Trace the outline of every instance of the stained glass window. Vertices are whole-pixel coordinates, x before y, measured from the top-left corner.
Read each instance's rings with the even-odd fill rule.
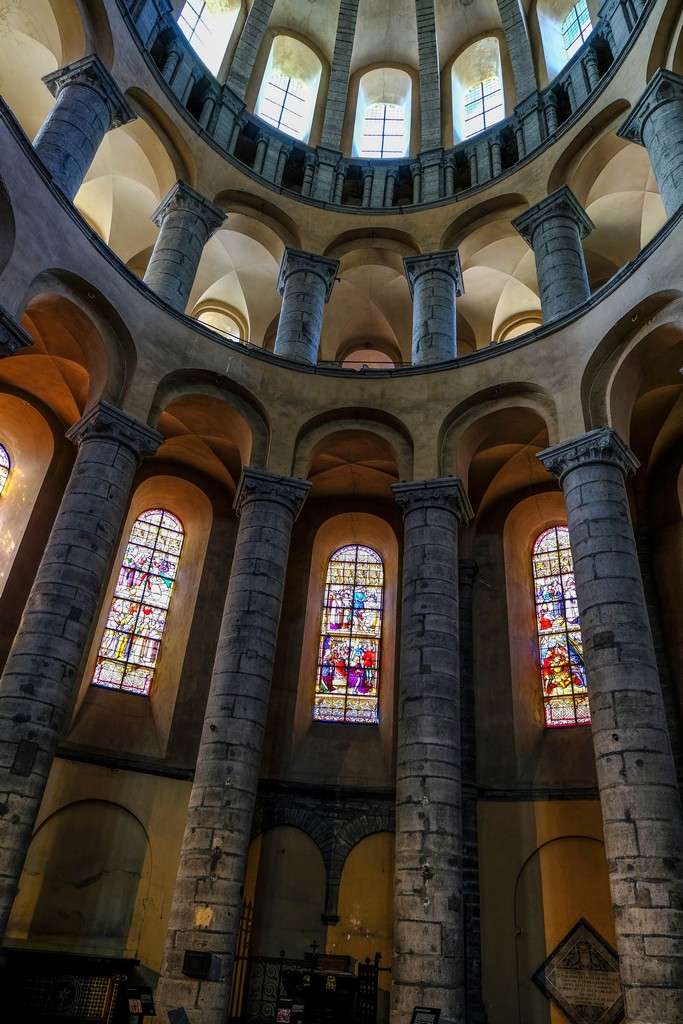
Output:
[[[10,459],[7,450],[0,444],[0,493],[1,495],[8,478],[11,466]]]
[[[91,682],[96,685],[145,695],[149,694],[156,666],[185,532],[179,519],[167,511],[160,509],[150,509],[141,514],[133,525],[118,578]]]
[[[465,137],[470,138],[494,124],[503,119],[504,115],[502,87],[499,78],[494,75],[468,89],[465,96]]]
[[[562,34],[567,57],[572,57],[592,32],[592,25],[587,5],[586,0],[580,0],[572,8],[562,25]]]
[[[350,545],[338,549],[329,559],[326,577],[313,718],[321,721],[363,723],[376,723],[378,719],[378,700],[384,576],[383,560],[374,549],[359,545]]]
[[[533,547],[532,560],[541,678],[546,726],[550,728],[590,724],[590,716],[580,623],[568,527],[559,525],[547,529],[538,536]]]

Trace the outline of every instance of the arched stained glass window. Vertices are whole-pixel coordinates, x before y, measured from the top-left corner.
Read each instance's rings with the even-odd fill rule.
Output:
[[[367,546],[347,545],[333,553],[327,566],[313,719],[324,721],[360,723],[376,723],[378,719],[378,700],[384,578],[383,561],[377,552]]]
[[[547,529],[538,536],[533,547],[532,560],[541,678],[546,726],[550,728],[590,724],[590,716],[580,623],[568,527],[559,525]]]
[[[0,447],[0,494],[2,494],[10,472],[11,464],[8,452],[1,444]]]
[[[91,682],[96,685],[145,695],[149,694],[156,665],[184,538],[183,528],[179,519],[167,511],[160,509],[149,509],[140,515],[133,525],[118,578]]]
[[[580,0],[572,8],[562,24],[562,35],[566,53],[568,58],[574,55],[591,33],[593,28],[586,0]]]

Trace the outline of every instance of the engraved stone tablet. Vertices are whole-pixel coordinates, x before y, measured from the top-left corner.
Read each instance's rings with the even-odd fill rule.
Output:
[[[582,918],[561,942],[533,977],[534,982],[563,1012],[573,1024],[616,1024],[623,1019],[624,1009],[617,954],[589,924]]]

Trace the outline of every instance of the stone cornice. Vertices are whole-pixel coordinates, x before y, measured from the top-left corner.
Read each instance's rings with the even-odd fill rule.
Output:
[[[151,216],[152,221],[160,228],[164,219],[171,213],[179,211],[190,213],[202,221],[209,237],[223,224],[227,217],[226,213],[205,197],[193,189],[185,182],[178,180]]]
[[[291,512],[293,519],[297,518],[308,492],[312,486],[310,482],[297,478],[284,477],[271,472],[245,466],[233,505],[237,515],[241,515],[245,505],[254,500],[272,502],[283,506]]]
[[[88,55],[43,77],[43,81],[56,99],[64,89],[72,85],[79,85],[91,89],[106,103],[110,118],[110,130],[134,120],[137,116],[100,58],[95,55]]]
[[[96,440],[112,440],[129,449],[139,461],[148,456],[154,454],[163,441],[163,435],[145,423],[105,401],[101,401],[67,431],[66,436],[79,448],[85,442]]]
[[[598,463],[603,463],[617,466],[625,476],[636,472],[640,463],[613,428],[598,428],[577,437],[548,448],[536,455],[549,472],[556,476],[561,486],[567,473],[580,466]]]
[[[413,297],[414,285],[418,278],[424,274],[436,271],[448,275],[454,282],[457,296],[463,295],[464,289],[459,255],[457,250],[443,250],[445,251],[403,257],[403,261],[405,273],[408,281],[411,297]]]
[[[643,129],[647,120],[657,108],[672,101],[683,100],[683,77],[671,71],[660,68],[655,72],[637,103],[634,106],[629,116],[617,132],[617,136],[644,146],[643,137]]]
[[[339,261],[293,248],[286,248],[281,264],[277,287],[279,294],[283,292],[287,279],[294,273],[305,273],[317,275],[323,282],[325,286],[325,303],[329,300],[339,267]]]
[[[473,511],[461,480],[455,477],[447,477],[406,483],[397,484],[390,486],[396,501],[405,516],[416,509],[442,507],[453,512],[460,525],[465,526],[473,517]]]
[[[580,238],[584,237],[594,229],[594,225],[568,186],[564,185],[512,220],[512,225],[526,242],[533,248],[533,235],[540,224],[555,216],[568,217],[575,223]]]
[[[32,346],[34,342],[33,338],[26,332],[4,307],[0,305],[0,359],[14,354],[26,347]]]

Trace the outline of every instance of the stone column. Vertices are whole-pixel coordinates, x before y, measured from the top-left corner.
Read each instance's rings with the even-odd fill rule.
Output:
[[[487,1024],[488,1020],[482,997],[482,979],[478,823],[478,793],[477,789],[473,606],[473,592],[478,570],[476,563],[469,560],[460,560],[458,573],[460,617],[459,651],[461,701],[460,726],[462,757],[462,836],[463,858],[463,907],[464,911],[466,1018],[468,1024]]]
[[[156,450],[163,438],[153,429],[103,401],[66,433],[78,447],[78,454],[0,682],[0,790],[3,827],[0,851],[0,938],[4,934],[54,755],[70,704],[80,680],[83,658],[111,569],[112,558],[126,510],[134,474],[142,458]]]
[[[416,10],[420,83],[421,151],[440,147],[442,143],[441,134],[440,65],[435,21],[434,0],[415,0]]]
[[[252,817],[255,803],[292,526],[311,484],[304,481],[246,468],[234,503],[240,522],[204,722],[169,927],[161,982],[157,990],[157,1010],[185,1009],[193,1024],[224,1024],[243,893]],[[187,949],[211,954],[211,962],[206,979],[188,978],[183,975],[183,960]]]
[[[324,119],[321,137],[321,146],[333,151],[341,150],[341,138],[346,109],[351,61],[354,43],[359,0],[341,0],[337,24],[335,43],[330,75]]]
[[[497,0],[498,7],[512,67],[516,93],[516,103],[519,103],[538,89],[526,18],[520,0]]]
[[[0,304],[0,359],[14,354],[24,348],[34,345],[33,339],[4,307]]]
[[[241,99],[245,98],[251,75],[257,56],[267,28],[274,4],[274,0],[253,0],[237,45],[233,59],[228,74],[226,83]]]
[[[184,313],[195,278],[205,243],[226,219],[226,215],[221,209],[179,179],[151,217],[160,230],[143,281],[161,298],[175,309]]]
[[[453,250],[404,258],[404,267],[413,300],[412,359],[414,366],[456,359],[456,346],[456,297],[463,294],[462,276],[458,252]]]
[[[131,121],[136,116],[106,68],[97,56],[90,55],[47,75],[42,79],[57,100],[34,141],[34,149],[55,182],[70,200],[74,198],[107,131]]]
[[[590,291],[581,241],[595,227],[567,186],[563,186],[513,220],[512,224],[533,250],[535,259],[542,311],[545,323],[557,318],[588,299]]]
[[[638,462],[613,429],[598,429],[540,452],[539,459],[559,480],[565,495],[588,682],[594,746],[626,1015],[629,1024],[679,1024],[683,1018],[683,822],[660,685],[640,573],[624,478],[638,468]]]
[[[458,638],[458,527],[467,523],[472,513],[461,482],[456,477],[394,485],[392,489],[404,515],[404,545],[401,658],[398,701],[396,859],[392,984],[392,1022],[407,1024],[415,1006],[440,1006],[443,1016],[460,1024],[464,1023],[464,940],[462,906],[460,716]]]
[[[660,69],[655,72],[643,94],[618,132],[619,136],[642,145],[646,148],[657,183],[667,216],[672,216],[679,208],[683,200],[683,77],[669,70]]]
[[[329,299],[339,266],[339,261],[287,247],[282,261],[278,283],[278,290],[283,296],[274,349],[275,355],[312,364],[316,363],[321,334],[324,305]]]

